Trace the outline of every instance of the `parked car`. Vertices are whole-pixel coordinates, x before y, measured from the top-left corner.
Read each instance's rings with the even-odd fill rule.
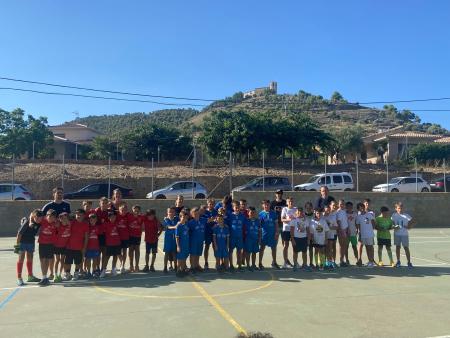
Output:
[[[117,189],[117,188],[121,190],[123,198],[133,198],[133,193],[132,189],[123,187],[116,184],[110,184],[109,191],[109,196],[108,195],[108,183],[97,183],[95,184],[91,184],[82,188],[75,192],[64,193],[64,199],[94,199],[104,197],[110,197],[112,194],[113,190]]]
[[[436,192],[450,192],[450,177],[446,177],[446,187],[444,187],[444,177],[441,178],[430,184],[431,188],[431,191]]]
[[[189,198],[193,195],[195,199],[205,199],[208,195],[206,188],[200,183],[196,181],[177,181],[163,188],[150,192],[146,196],[146,198],[151,199],[176,199],[177,195],[181,195],[185,197],[185,198]]]
[[[288,191],[292,189],[291,183],[287,177],[269,176],[264,177],[260,177],[256,178],[245,184],[234,188],[233,190],[234,192],[241,191],[263,191],[263,178],[264,180],[264,191],[275,191],[280,189]]]
[[[374,186],[372,190],[374,192],[430,192],[431,188],[429,184],[421,177],[417,177],[417,184],[416,181],[416,176],[410,177],[400,177],[392,178],[389,183],[381,184]]]
[[[0,200],[30,200],[32,199],[31,194],[23,185],[19,184],[4,183],[0,183]]]
[[[346,172],[339,173],[323,173],[312,176],[306,183],[300,184],[295,186],[293,190],[300,191],[319,191],[321,186],[327,186],[330,191],[349,191],[354,189],[354,185],[352,177],[350,173]]]

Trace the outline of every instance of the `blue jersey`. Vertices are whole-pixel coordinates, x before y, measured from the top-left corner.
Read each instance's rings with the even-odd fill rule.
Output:
[[[190,236],[191,240],[198,242],[203,242],[205,238],[206,219],[202,218],[201,217],[198,221],[194,219],[190,220],[187,224],[190,232]]]
[[[217,225],[217,226],[214,227],[213,233],[216,238],[216,242],[218,250],[219,249],[227,249],[227,238],[229,235],[229,228],[226,226],[221,227]]]
[[[237,214],[233,213],[229,216],[228,223],[230,227],[230,237],[237,238],[243,238],[243,234],[244,226],[246,219],[244,215],[240,213]]]
[[[253,218],[255,219],[247,219],[245,223],[245,237],[246,241],[256,241],[259,239],[259,235],[261,224],[259,219],[257,218]]]
[[[178,222],[178,217],[174,217],[171,221],[170,219],[166,217],[163,221],[162,224],[163,227],[165,232],[164,237],[164,252],[172,252],[176,251],[175,233],[175,229],[168,229],[169,226],[175,226]]]
[[[275,234],[275,231],[278,224],[278,216],[276,212],[272,210],[268,211],[267,211],[262,210],[259,214],[259,219],[261,223],[262,233],[263,236],[274,234]]]
[[[179,242],[182,249],[183,251],[186,245],[189,250],[189,228],[188,224],[183,224],[179,223],[175,231],[175,237],[177,237],[179,238]]]

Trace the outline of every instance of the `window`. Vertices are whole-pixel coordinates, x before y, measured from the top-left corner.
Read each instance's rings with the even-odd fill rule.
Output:
[[[100,186],[98,185],[92,185],[87,187],[82,190],[83,192],[92,193],[98,192],[100,190]]]
[[[344,180],[344,183],[352,183],[352,178],[350,176],[346,175],[343,176]]]
[[[414,177],[412,178],[405,178],[404,181],[405,184],[410,184],[414,183],[414,184],[416,183],[416,179]]]
[[[3,185],[1,186],[0,187],[0,193],[7,193],[12,191],[12,186],[10,185]]]
[[[326,184],[325,181],[325,177],[321,177],[319,181],[320,186],[321,185],[323,185],[327,184],[327,185],[331,184],[331,178],[330,176],[326,176]]]
[[[282,184],[285,185],[289,185],[289,180],[286,178],[282,178]]]
[[[184,186],[183,189],[192,189],[193,187],[193,186],[192,182],[184,182]]]
[[[343,181],[342,176],[333,176],[333,183],[337,184],[341,184]]]
[[[183,189],[183,183],[180,182],[180,183],[173,184],[172,187],[173,190],[179,190]]]

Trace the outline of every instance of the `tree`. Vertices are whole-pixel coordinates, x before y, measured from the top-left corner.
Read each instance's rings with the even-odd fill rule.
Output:
[[[410,150],[409,155],[410,159],[416,158],[418,163],[423,164],[430,164],[434,162],[439,162],[444,159],[450,160],[450,144],[430,143],[432,144],[420,144],[414,147]]]
[[[335,91],[334,91],[331,96],[330,100],[334,103],[338,102],[342,102],[345,101],[343,97],[339,92]]]
[[[335,144],[335,152],[339,158],[345,162],[345,155],[350,154],[355,155],[362,152],[363,148],[363,139],[362,141],[363,133],[363,129],[359,126],[351,127],[340,129],[334,134]]]
[[[115,144],[111,142],[110,138],[109,138],[105,136],[97,136],[93,141],[91,146],[92,150],[88,153],[87,157],[90,159],[94,159],[103,160],[109,159],[110,155],[112,157],[115,150]]]

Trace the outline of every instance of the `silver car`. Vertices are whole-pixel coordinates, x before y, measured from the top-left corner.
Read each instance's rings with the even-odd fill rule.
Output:
[[[205,187],[200,183],[196,181],[177,181],[165,187],[148,193],[146,196],[147,199],[176,199],[177,195],[181,195],[186,198],[204,199],[208,196],[207,191]]]
[[[0,200],[31,200],[31,194],[25,187],[20,184],[2,183],[0,183]]]

